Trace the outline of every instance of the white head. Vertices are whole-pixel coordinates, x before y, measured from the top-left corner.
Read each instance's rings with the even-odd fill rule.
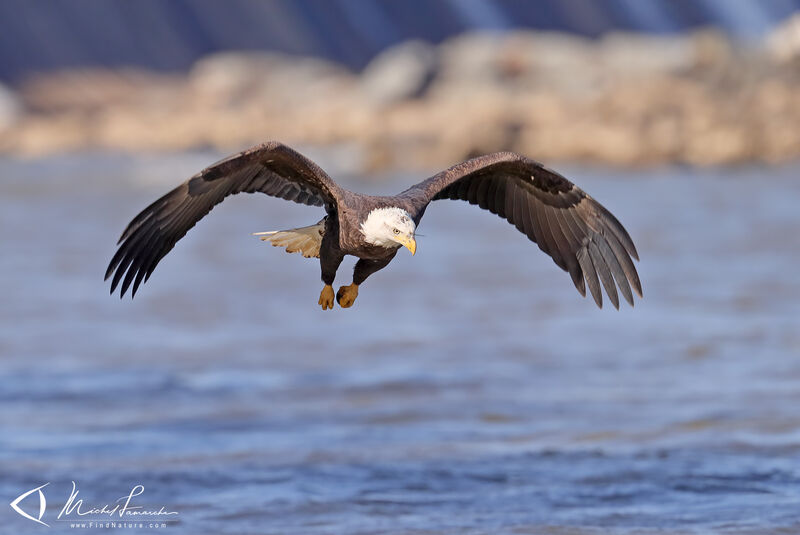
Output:
[[[389,248],[395,248],[402,245],[408,248],[414,254],[416,249],[415,234],[416,226],[409,213],[399,207],[386,207],[372,210],[361,225],[361,230],[365,237],[365,241],[371,244]]]

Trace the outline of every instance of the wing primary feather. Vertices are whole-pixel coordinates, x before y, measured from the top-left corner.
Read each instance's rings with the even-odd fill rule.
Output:
[[[122,298],[136,274],[137,278],[140,272],[143,277],[146,265],[150,262],[150,258],[156,255],[164,249],[164,244],[163,229],[155,225],[146,232],[135,246],[135,249],[132,248],[129,254],[133,256],[133,260],[128,268],[128,273],[120,288],[120,298]]]
[[[120,248],[122,254],[119,262],[115,269],[112,280],[110,294],[114,292],[120,281],[135,259],[136,252],[141,242],[148,239],[155,231],[153,227],[142,229],[127,239]]]
[[[580,264],[576,256],[581,247],[581,241],[570,224],[571,215],[569,209],[560,209],[559,214],[563,224],[562,231],[569,241],[571,253],[571,258],[576,262],[576,273],[570,272],[573,282],[580,293],[585,297],[586,293],[583,271]]]
[[[609,233],[606,237],[616,257],[619,261],[625,274],[633,289],[639,296],[641,299],[642,293],[641,283],[639,279],[638,273],[630,257],[618,240],[615,234]]]
[[[124,256],[125,252],[121,246],[116,252],[109,263],[109,264],[105,273],[104,280],[107,280],[118,266]],[[113,288],[112,291],[113,294]]]
[[[128,238],[121,247],[123,251],[123,255],[121,260],[116,268],[112,281],[110,293],[113,294],[120,281],[135,259],[137,251],[141,242],[146,240],[155,233],[157,227],[152,227],[144,229]]]
[[[575,262],[577,267],[574,272],[570,270],[570,275],[572,279],[574,285],[581,295],[581,296],[586,297],[586,291],[584,278],[583,271],[580,267],[580,264],[578,263],[576,258]]]
[[[573,241],[572,239],[562,227],[562,220],[554,207],[545,205],[541,207],[553,233],[553,238],[575,286],[580,291],[579,283],[583,282],[583,277],[574,252],[578,249],[579,244]]]
[[[610,246],[607,240],[608,236],[602,234],[594,241],[600,251],[606,264],[610,269],[620,291],[627,302],[634,307],[633,296],[628,281],[627,277],[616,256]]]
[[[159,234],[155,234],[155,240],[152,239],[148,240],[146,248],[140,247],[140,250],[144,251],[139,258],[135,267],[136,275],[133,285],[131,296],[133,298],[143,278],[146,274],[147,268],[163,248],[163,238]],[[120,297],[122,297],[127,289],[128,284],[124,283],[120,291]],[[134,271],[134,266],[132,265],[129,271]]]
[[[563,223],[562,230],[565,236],[568,239],[573,255],[577,253],[577,251],[581,246],[583,233],[581,233],[578,226],[574,222],[571,208],[566,208],[562,209],[558,209],[558,215]]]
[[[571,221],[574,225],[585,238],[582,240],[592,261],[593,265],[603,284],[609,297],[617,309],[618,307],[618,297],[612,275],[601,254],[594,240],[600,238],[599,232],[603,227],[602,221],[594,215],[592,208],[592,204],[586,205],[582,203],[590,202],[586,197],[579,204],[575,205],[574,209],[567,210],[568,215],[571,216]]]
[[[531,210],[535,215],[538,222],[538,229],[540,229],[542,235],[542,239],[539,244],[541,249],[550,256],[558,266],[567,271],[567,267],[565,262],[561,256],[552,234],[548,221],[544,212],[541,208],[544,206],[540,203],[541,206],[535,207]]]
[[[589,277],[597,277],[596,271],[593,263],[588,255],[587,246],[594,232],[579,218],[575,206],[562,211],[563,216],[568,228],[573,234],[580,244],[578,251],[583,250],[587,255],[592,271],[583,275],[587,277],[587,282],[591,282]],[[579,264],[584,272],[586,272],[585,262],[580,262],[580,256],[578,256]],[[595,287],[599,290],[599,286]]]
[[[566,209],[562,212],[564,215],[564,219],[575,237],[582,246],[584,245],[584,239],[591,235],[591,231],[580,218],[577,213],[577,209],[574,205],[573,207]]]
[[[595,302],[599,308],[602,308],[603,300],[597,273],[587,248],[587,243],[577,252],[577,258],[582,269],[591,294]]]
[[[139,214],[125,229],[118,240],[117,245],[121,244],[125,240],[150,219],[155,216],[153,215],[162,207],[160,206],[152,210],[154,210],[145,214],[144,212],[151,209],[149,207]],[[159,198],[159,202],[163,201]],[[158,204],[158,203],[153,203],[153,205]]]
[[[136,263],[132,263],[126,274],[121,286],[120,293],[120,298],[124,295],[128,288],[139,271],[140,267]]]
[[[133,263],[133,259],[138,257],[138,266],[143,267],[146,258],[152,256],[153,268],[172,248],[179,239],[195,226],[196,222],[210,211],[212,207],[198,206],[197,197],[189,197],[176,211],[152,218],[150,229],[141,227],[138,231],[127,239],[125,243],[121,246],[121,250],[125,250],[129,258],[125,267]],[[119,267],[112,283],[112,293],[117,285],[124,269]],[[124,296],[127,286],[124,282],[120,293],[120,297]],[[154,243],[150,243],[152,237],[157,237]],[[146,240],[148,247],[144,247],[142,242]],[[182,233],[176,231],[185,226]],[[143,259],[140,255],[146,255]],[[143,252],[148,250],[152,252]]]
[[[159,212],[162,208],[176,197],[186,192],[187,187],[185,183],[174,188],[160,198],[153,202],[144,209],[128,224],[118,240],[117,244],[121,243],[131,235],[148,219],[152,217]]]
[[[608,227],[611,229],[633,259],[639,260],[638,253],[630,236],[624,227],[614,215],[602,205],[593,199],[590,199],[593,201],[593,205],[599,210],[603,217],[602,218],[608,223]]]
[[[150,246],[149,251],[144,258],[142,258],[136,278],[133,283],[131,297],[134,297],[141,283],[145,282],[156,266],[165,255],[164,249],[168,247],[168,241],[161,237],[158,241]],[[168,227],[162,230],[162,232],[167,231]]]
[[[137,273],[136,277],[133,283],[131,290],[131,298],[134,298],[139,287],[146,273],[144,269],[140,269]]]
[[[171,215],[169,221],[161,228],[160,237],[158,244],[157,254],[153,256],[152,266],[148,268],[148,272],[152,272],[153,270],[168,252],[172,250],[178,241],[184,236],[207,214],[213,209],[213,206],[204,206],[193,203],[188,203],[177,212]],[[149,276],[149,273],[145,277],[145,282]]]
[[[528,194],[524,188],[519,188],[526,197],[524,205],[524,216],[526,220],[526,233],[528,237],[532,242],[536,243],[540,250],[547,254],[546,243],[543,238],[541,227],[537,221],[535,207],[530,207],[531,198],[528,197]]]
[[[602,254],[599,249],[594,237],[588,243],[588,250],[593,262],[595,266],[608,296],[615,308],[619,310],[619,300],[614,281],[611,271],[604,260]]]
[[[105,274],[104,280],[107,280],[125,256],[127,250],[123,243],[126,242],[136,234],[143,226],[146,222],[150,221],[150,224],[154,224],[152,220],[155,219],[158,213],[171,199],[178,187],[176,189],[167,194],[160,199],[153,203],[147,208],[138,214],[131,223],[127,226],[118,243],[119,247],[109,264]],[[148,210],[154,210],[149,213]]]

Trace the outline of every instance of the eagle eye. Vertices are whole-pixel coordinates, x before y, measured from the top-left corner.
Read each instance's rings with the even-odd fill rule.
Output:
[[[394,234],[398,234],[400,233],[399,229],[395,228],[393,228],[393,232]]]

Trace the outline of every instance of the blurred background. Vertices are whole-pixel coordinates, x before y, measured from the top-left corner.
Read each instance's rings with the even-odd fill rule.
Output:
[[[800,530],[800,286],[795,273],[800,257],[800,0],[406,0],[231,0],[49,1],[0,0],[0,496],[6,503],[44,483],[50,532],[74,530],[56,518],[75,481],[87,504],[107,504],[143,484],[139,505],[178,511],[168,529],[188,533],[790,533]],[[109,297],[102,276],[124,226],[139,210],[198,170],[230,153],[273,138],[307,153],[349,190],[391,194],[469,156],[511,149],[558,168],[618,216],[637,243],[645,297],[632,309],[599,309],[575,292],[568,275],[503,220],[463,203],[436,202],[427,212],[416,257],[403,254],[365,284],[354,309],[319,311],[319,264],[259,243],[250,233],[312,224],[320,211],[259,195],[229,198],[182,240],[133,301]],[[30,533],[44,528],[0,506],[0,533]],[[352,262],[344,261],[336,284],[348,284]],[[22,508],[39,510],[34,496]]]
[[[542,0],[532,4],[508,0],[434,1],[315,0],[237,1],[233,2],[148,0],[135,3],[4,0],[0,5],[0,129],[0,153],[35,156],[78,150],[171,151],[211,147],[226,152],[275,137],[293,144],[349,145],[358,169],[368,171],[400,167],[425,169],[447,165],[470,154],[509,149],[537,155],[540,159],[597,162],[628,166],[678,162],[701,165],[788,161],[800,154],[799,109],[800,18],[790,16],[800,7],[796,0],[751,1],[689,0]]]

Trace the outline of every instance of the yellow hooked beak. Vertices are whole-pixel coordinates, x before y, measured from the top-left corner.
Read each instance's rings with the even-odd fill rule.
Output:
[[[411,252],[412,256],[415,255],[416,249],[416,242],[414,238],[410,237],[401,236],[397,238],[397,242],[404,246]]]

